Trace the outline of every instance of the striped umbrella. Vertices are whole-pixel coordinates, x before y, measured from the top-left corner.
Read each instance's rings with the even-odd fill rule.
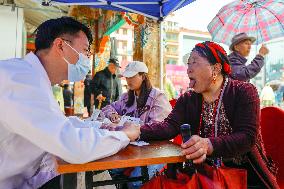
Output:
[[[284,37],[284,0],[236,0],[222,8],[209,24],[207,28],[210,33],[211,33],[213,41],[230,45],[232,37],[237,34],[242,32],[246,32],[250,36],[256,37],[256,44],[260,44],[267,41],[280,37]]]

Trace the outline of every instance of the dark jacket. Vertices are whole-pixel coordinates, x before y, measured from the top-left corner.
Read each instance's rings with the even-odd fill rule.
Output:
[[[64,107],[69,107],[73,106],[73,93],[70,89],[66,88],[64,88],[63,91],[64,105]]]
[[[95,98],[100,94],[102,94],[105,98],[106,96],[106,100],[102,102],[102,104],[101,108],[102,108],[107,105],[114,101],[118,100],[119,94],[118,82],[115,73],[113,76],[111,73],[108,69],[107,66],[105,69],[96,73],[90,84],[91,93],[94,94],[95,101],[95,105],[97,108],[99,103],[98,100]]]
[[[90,86],[91,80],[92,80],[91,75],[87,75],[84,81],[84,106],[88,107],[90,106],[91,94],[91,90]]]
[[[231,64],[232,70],[231,77],[236,80],[247,81],[248,81],[257,75],[260,71],[264,64],[264,57],[263,57],[260,55],[256,55],[256,56],[251,62],[249,65],[246,65],[247,59],[236,52],[232,52],[228,57]]]
[[[228,84],[224,92],[224,95],[222,100],[224,105],[225,111],[229,121],[230,126],[232,127],[233,133],[227,136],[209,138],[213,146],[214,150],[212,156],[213,157],[231,158],[246,154],[252,165],[256,168],[256,172],[260,175],[260,179],[267,185],[267,188],[278,188],[275,177],[268,168],[267,163],[268,163],[266,157],[262,159],[264,151],[256,146],[262,146],[260,145],[256,145],[260,122],[259,118],[260,108],[258,95],[254,86],[249,83],[229,79]],[[143,125],[141,128],[141,140],[166,140],[171,139],[180,133],[180,125],[187,123],[191,125],[192,131],[193,134],[197,134],[197,129],[199,125],[202,105],[202,95],[192,92],[187,92],[179,98],[174,108],[167,118],[162,122],[149,125]]]

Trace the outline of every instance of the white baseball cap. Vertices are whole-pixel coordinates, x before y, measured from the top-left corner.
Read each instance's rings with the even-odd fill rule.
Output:
[[[139,73],[139,72],[148,73],[148,69],[145,63],[138,61],[133,61],[129,63],[126,67],[123,73],[122,74],[123,77],[128,77],[126,78],[132,77]]]

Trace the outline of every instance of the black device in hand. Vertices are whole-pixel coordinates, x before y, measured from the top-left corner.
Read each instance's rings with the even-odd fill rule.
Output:
[[[191,135],[191,129],[189,124],[183,124],[180,126],[180,130],[183,141],[184,144],[186,142],[190,139]]]
[[[191,137],[191,128],[189,124],[182,124],[180,127],[181,136],[182,136],[183,143],[187,142]],[[194,170],[192,164],[193,166],[193,164],[192,160],[187,160],[184,164],[184,168],[186,171],[191,173],[192,171],[192,174]]]

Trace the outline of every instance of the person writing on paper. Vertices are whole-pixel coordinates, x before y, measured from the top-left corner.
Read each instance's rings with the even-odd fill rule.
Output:
[[[248,57],[250,53],[251,47],[251,45],[257,40],[253,37],[249,37],[246,33],[241,33],[236,35],[232,38],[232,42],[229,48],[232,52],[228,57],[231,64],[232,72],[230,75],[234,80],[248,81],[256,76],[261,70],[261,69],[264,65],[264,58],[269,52],[268,48],[264,45],[262,45],[260,49],[258,54],[256,56],[251,62],[250,64],[246,65],[247,61],[246,57]]]
[[[187,73],[190,80],[189,86],[192,90],[183,94],[177,101],[175,107],[166,119],[162,122],[142,125],[140,129],[141,133],[140,139],[145,141],[156,140],[166,140],[171,139],[180,133],[180,126],[183,124],[191,124],[192,137],[188,141],[181,145],[183,152],[187,159],[193,160],[193,163],[200,163],[218,158],[222,158],[223,163],[228,167],[236,167],[246,169],[248,174],[248,185],[257,188],[279,188],[276,182],[275,175],[275,167],[266,157],[261,136],[259,125],[260,102],[256,88],[250,83],[230,79],[228,76],[231,70],[229,61],[225,51],[221,46],[213,42],[206,42],[196,44],[192,51],[188,60],[188,66]]]
[[[141,118],[140,119],[142,123],[150,123],[159,122],[166,118],[171,111],[171,107],[169,102],[166,96],[163,92],[158,89],[153,87],[149,79],[148,74],[148,69],[145,63],[137,61],[133,61],[128,64],[122,74],[122,76],[126,78],[127,84],[129,89],[127,93],[122,94],[119,100],[114,102],[102,109],[102,111],[105,115],[108,118],[114,123],[119,123],[120,117],[124,115],[137,118]]]
[[[118,101],[114,102],[102,109],[102,111],[108,119],[109,118],[113,123],[112,126],[115,128],[120,119],[123,115],[132,117],[139,118],[141,123],[147,123],[149,124],[159,122],[166,118],[172,109],[170,104],[166,96],[163,92],[156,88],[152,87],[151,83],[147,74],[148,73],[148,69],[144,62],[134,61],[128,64],[122,74],[126,79],[128,87],[128,92],[123,94]],[[148,168],[149,175],[151,176],[158,170],[162,168],[162,165],[156,165],[150,166]],[[142,183],[138,182],[139,183],[131,183],[127,186],[130,188],[134,188],[137,187]],[[140,167],[134,170],[131,174],[131,176],[138,176]]]
[[[130,141],[134,141],[139,135],[139,129],[135,126],[126,125],[121,131],[109,131],[97,128],[75,117],[66,117],[60,109],[52,94],[51,86],[67,79],[72,82],[83,80],[90,68],[88,54],[89,56],[89,47],[92,40],[91,31],[84,25],[70,17],[63,17],[59,18],[47,20],[38,27],[36,31],[35,45],[36,49],[35,53],[29,53],[22,59],[12,59],[0,61],[0,100],[0,151],[0,189],[17,189],[21,188],[30,189],[38,188],[57,175],[50,153],[68,162],[77,164],[84,163],[105,157],[116,153],[121,149],[128,145]]]

